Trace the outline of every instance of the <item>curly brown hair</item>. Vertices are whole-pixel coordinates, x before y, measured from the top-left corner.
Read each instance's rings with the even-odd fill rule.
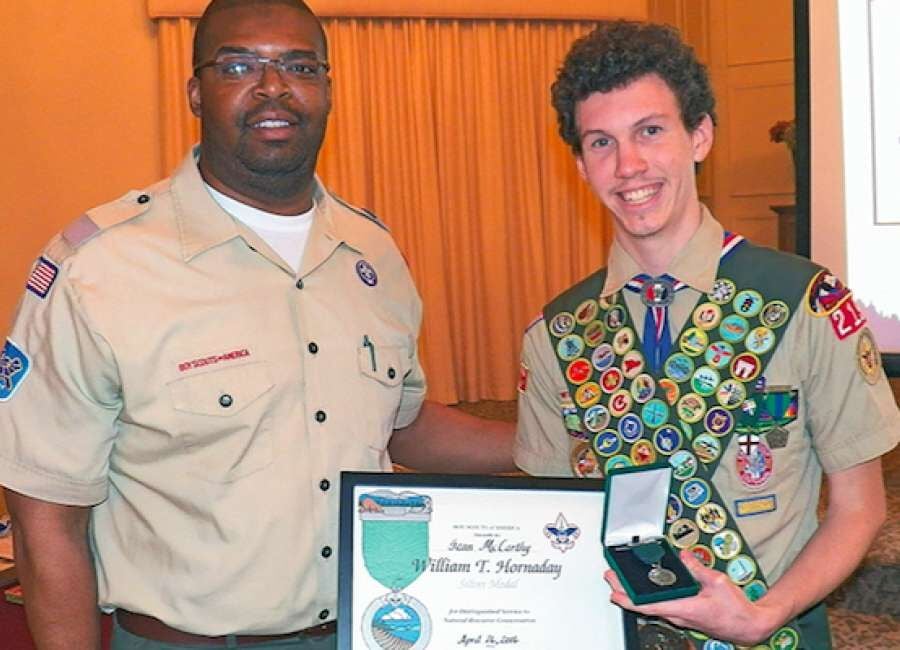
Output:
[[[655,74],[665,81],[676,97],[681,113],[682,122],[688,131],[693,131],[707,114],[715,124],[715,101],[706,67],[698,61],[692,48],[683,42],[678,31],[670,26],[632,21],[601,21],[592,32],[574,42],[563,63],[551,88],[552,104],[556,111],[560,136],[578,156],[581,152],[581,145],[575,113],[577,104],[596,92],[603,93],[626,86],[633,81],[648,74]]]

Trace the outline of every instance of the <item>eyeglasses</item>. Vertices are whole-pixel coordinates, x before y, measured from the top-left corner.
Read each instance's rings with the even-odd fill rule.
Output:
[[[196,76],[200,70],[208,67],[213,69],[220,79],[227,81],[244,82],[256,82],[261,79],[266,66],[272,64],[287,80],[310,81],[319,79],[327,74],[330,70],[330,66],[327,62],[305,56],[293,56],[274,58],[265,57],[249,54],[222,55],[213,60],[202,63],[193,69]]]

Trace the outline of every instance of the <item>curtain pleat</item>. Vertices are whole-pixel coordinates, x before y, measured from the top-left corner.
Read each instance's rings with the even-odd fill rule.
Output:
[[[161,116],[162,138],[162,161],[167,175],[177,166],[190,146],[199,140],[199,122],[190,112],[186,95],[186,82],[192,74],[191,63],[193,24],[189,18],[172,18],[159,21],[159,51],[162,112]]]
[[[549,298],[603,264],[611,233],[602,208],[578,176],[570,150],[559,140],[548,91],[556,70],[573,40],[593,28],[592,22],[562,21],[337,18],[324,21],[329,40],[334,88],[333,109],[318,169],[327,186],[346,200],[374,211],[389,227],[408,262],[426,307],[420,353],[429,379],[429,397],[442,402],[514,398],[522,331]],[[178,151],[166,159],[170,171],[198,135],[184,96],[184,77],[164,76],[164,110],[181,114],[166,118],[167,145]],[[180,26],[163,26],[175,19],[160,19],[160,32],[173,30],[179,37],[167,36],[161,61],[189,61],[190,41]]]

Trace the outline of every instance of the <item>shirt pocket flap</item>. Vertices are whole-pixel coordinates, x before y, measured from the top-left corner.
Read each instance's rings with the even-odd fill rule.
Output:
[[[372,344],[363,346],[358,349],[358,363],[360,372],[386,386],[392,387],[400,385],[410,366],[410,362],[405,347],[395,346],[379,346],[375,348]]]
[[[217,370],[172,381],[168,386],[174,408],[179,411],[196,414],[221,417],[229,417],[239,413],[273,387],[266,363],[251,363]]]

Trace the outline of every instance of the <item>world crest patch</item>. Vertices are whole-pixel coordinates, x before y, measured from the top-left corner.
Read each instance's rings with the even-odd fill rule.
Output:
[[[0,359],[0,402],[9,400],[30,370],[31,362],[27,354],[7,338]]]

